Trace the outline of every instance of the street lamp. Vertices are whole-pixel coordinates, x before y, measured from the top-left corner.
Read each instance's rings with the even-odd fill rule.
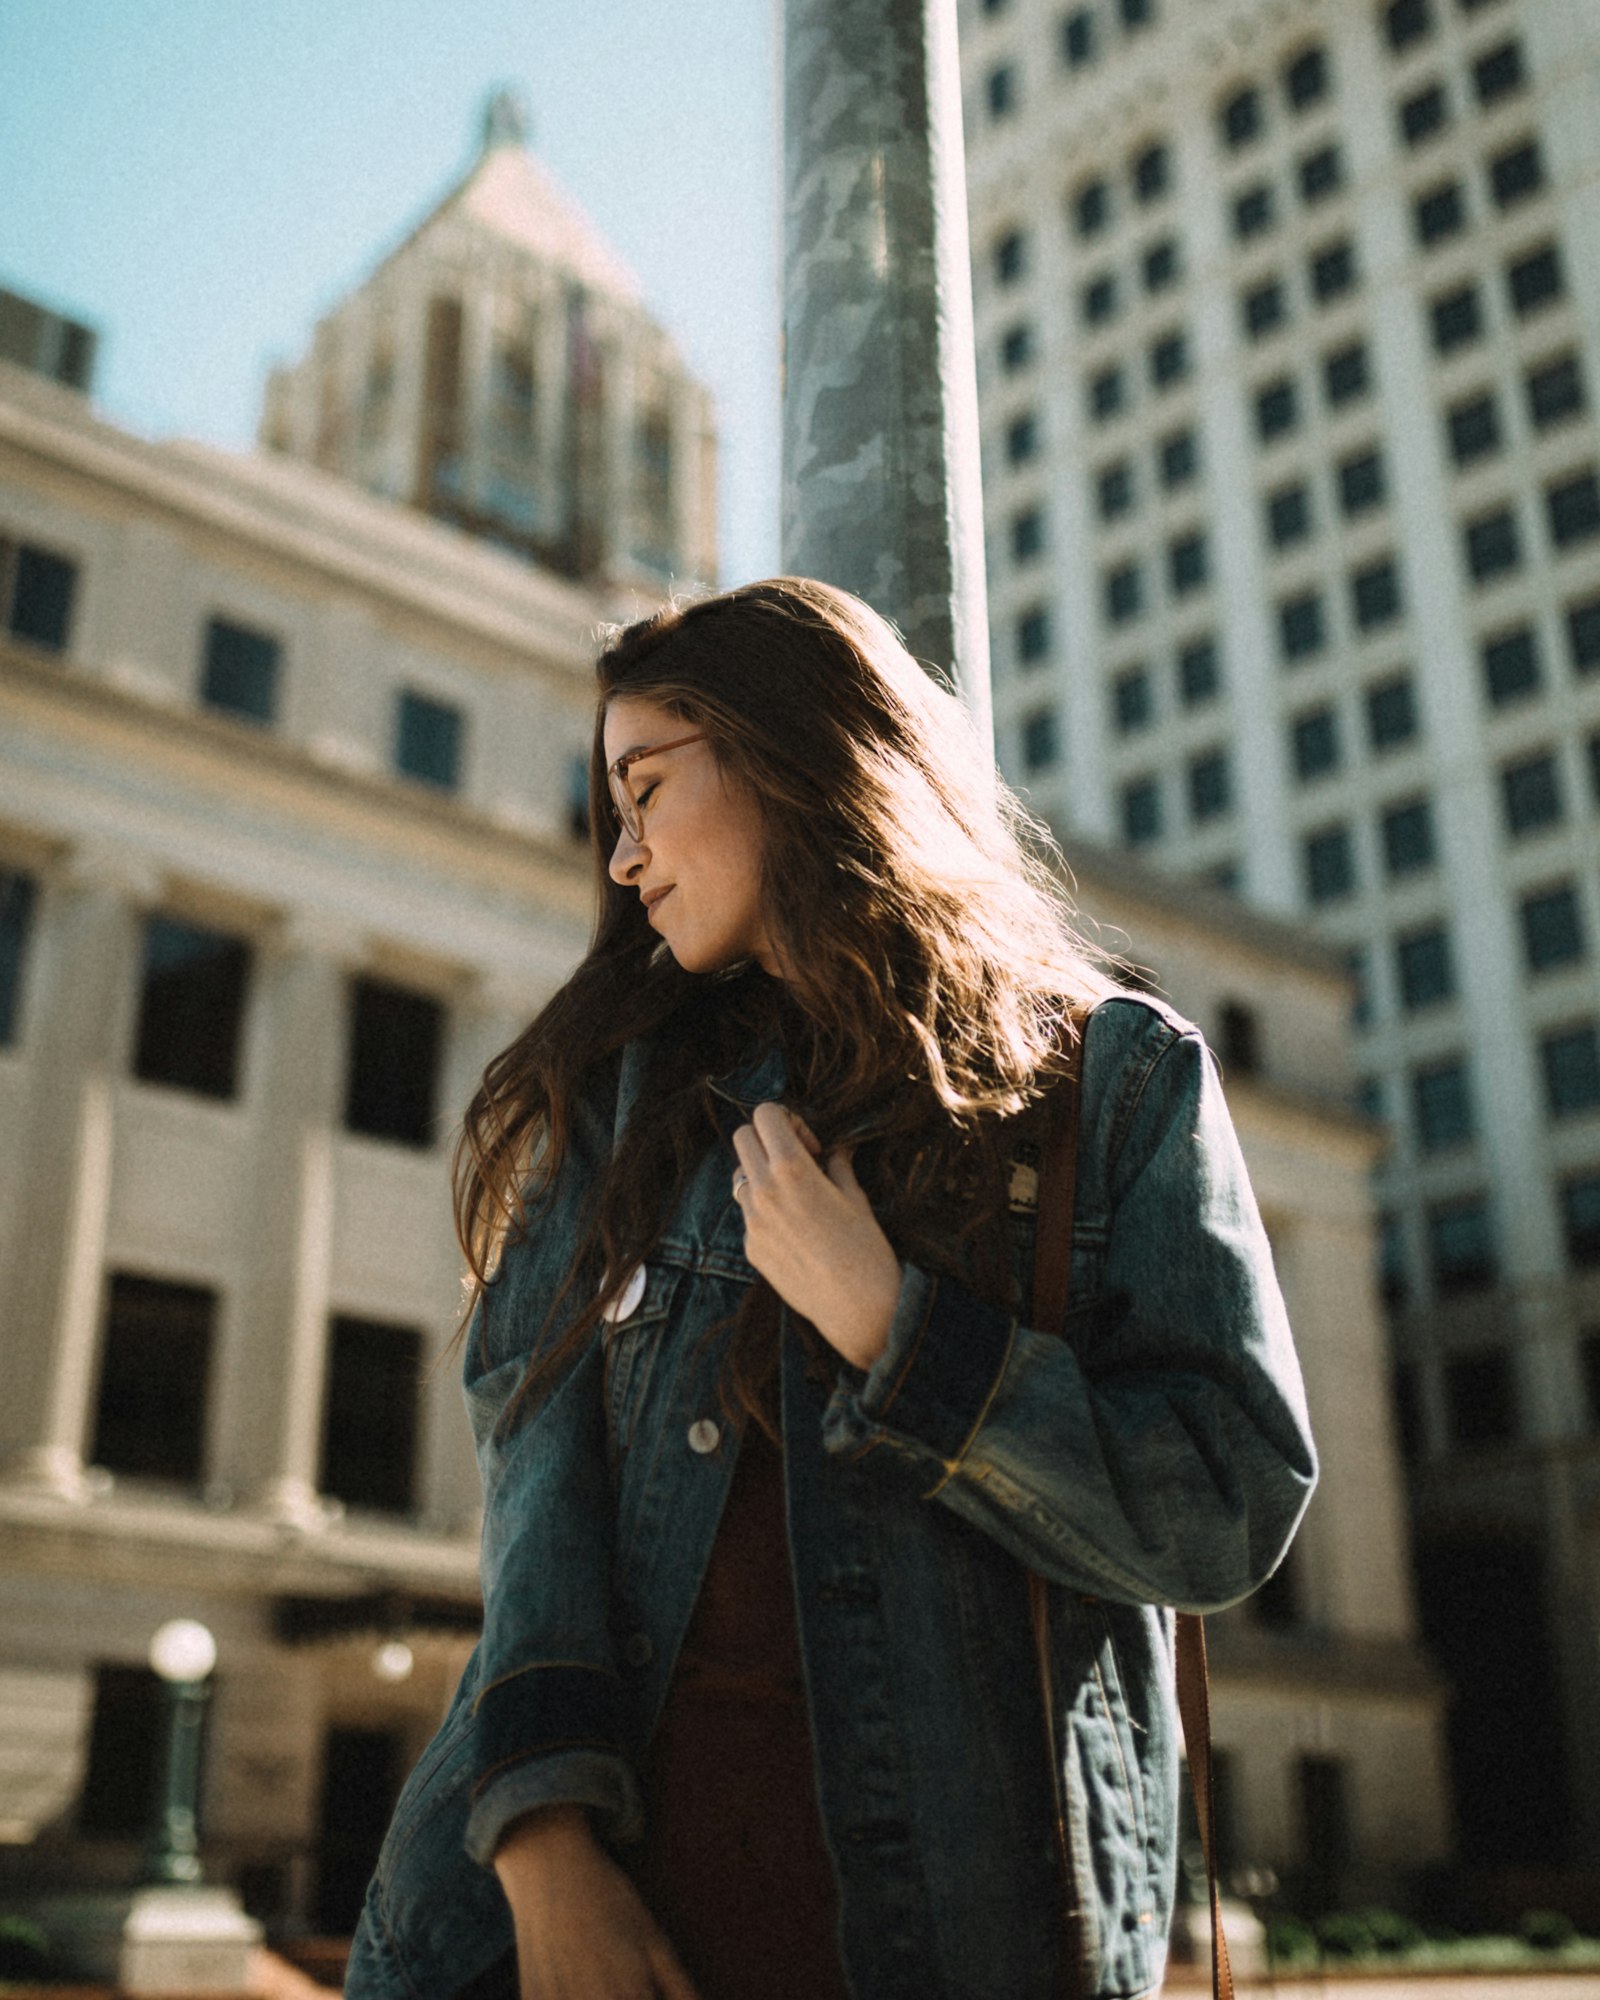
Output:
[[[205,1707],[210,1695],[208,1680],[216,1661],[216,1643],[208,1628],[194,1620],[179,1619],[165,1622],[151,1638],[148,1662],[163,1684],[165,1712],[159,1786],[141,1880],[146,1885],[198,1885],[203,1878],[196,1834],[201,1736]]]

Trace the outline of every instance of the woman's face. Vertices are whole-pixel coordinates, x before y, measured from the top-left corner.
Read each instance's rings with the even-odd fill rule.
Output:
[[[634,761],[628,773],[644,826],[640,842],[620,828],[608,869],[614,882],[639,891],[652,924],[684,971],[712,972],[751,956],[770,974],[778,973],[761,906],[760,873],[763,830],[756,802],[724,775],[709,743],[702,740]],[[692,725],[666,707],[641,697],[617,696],[607,707],[603,731],[605,762],[691,734]]]

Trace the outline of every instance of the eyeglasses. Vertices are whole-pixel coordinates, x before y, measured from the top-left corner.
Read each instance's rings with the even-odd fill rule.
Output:
[[[620,825],[636,843],[643,840],[643,820],[640,806],[631,789],[629,771],[636,762],[706,739],[703,731],[653,746],[633,750],[616,759],[608,768],[609,789],[615,817]]]

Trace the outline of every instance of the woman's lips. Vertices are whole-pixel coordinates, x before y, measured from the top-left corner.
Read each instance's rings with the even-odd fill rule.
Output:
[[[659,892],[654,892],[645,899],[647,917],[653,924],[657,909],[671,892],[670,887]]]

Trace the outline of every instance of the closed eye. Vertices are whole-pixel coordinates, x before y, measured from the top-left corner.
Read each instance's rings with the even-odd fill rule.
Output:
[[[658,787],[659,780],[650,780],[643,789],[635,793],[635,805],[642,812]]]

